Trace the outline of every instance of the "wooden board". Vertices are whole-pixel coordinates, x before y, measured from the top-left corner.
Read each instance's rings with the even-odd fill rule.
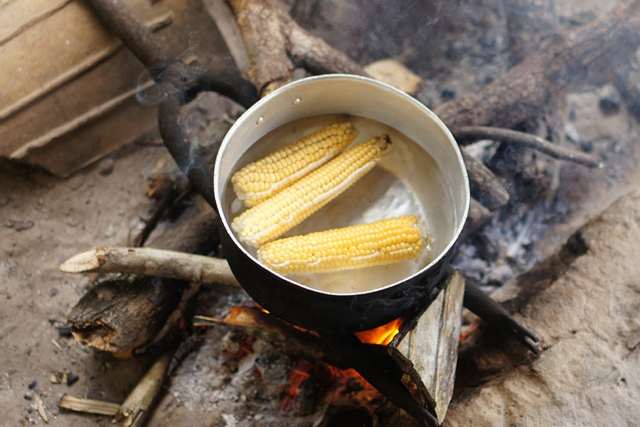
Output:
[[[458,353],[458,348],[461,324],[462,307],[465,283],[462,274],[456,271],[449,279],[445,289],[418,319],[416,326],[403,337],[400,341],[389,346],[389,350],[398,363],[410,372],[411,381],[418,389],[426,401],[435,406],[435,410],[439,421],[443,421],[453,394],[453,389]]]

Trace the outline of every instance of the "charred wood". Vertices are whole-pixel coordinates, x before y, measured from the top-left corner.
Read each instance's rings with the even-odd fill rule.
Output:
[[[468,94],[461,98],[446,103],[435,109],[435,113],[452,129],[464,126],[478,125],[511,128],[540,114],[557,97],[569,90],[578,89],[585,86],[601,84],[612,79],[614,67],[628,60],[640,44],[640,1],[635,1],[625,8],[617,10],[582,28],[563,37],[563,41],[556,43],[549,49],[532,54],[478,93]]]

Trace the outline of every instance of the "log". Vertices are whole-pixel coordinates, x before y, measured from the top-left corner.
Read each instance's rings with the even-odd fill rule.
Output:
[[[462,126],[493,126],[511,128],[540,114],[554,99],[570,90],[575,90],[585,86],[601,84],[612,79],[614,67],[628,61],[640,44],[640,1],[636,0],[627,7],[603,16],[594,22],[566,35],[556,35],[561,41],[548,48],[531,55],[476,94],[470,93],[456,100],[450,101],[435,109],[435,113],[453,130]]]
[[[122,427],[141,427],[146,421],[154,404],[161,392],[170,363],[173,358],[173,351],[167,351],[159,357],[136,386],[130,393],[121,406],[115,418],[122,421]]]
[[[496,176],[481,162],[470,155],[462,148],[463,158],[467,171],[469,177],[471,194],[478,202],[486,207],[491,211],[497,211],[509,201],[509,193]]]
[[[249,0],[228,0],[240,28],[249,59],[249,75],[261,96],[265,96],[280,87],[292,81],[294,67],[304,68],[315,74],[336,73],[347,73],[361,75],[367,75],[363,69],[345,55],[329,46],[325,41],[312,35],[298,25],[281,6],[272,2]]]
[[[161,330],[169,317],[179,306],[180,301],[189,289],[188,282],[142,276],[122,276],[104,280],[89,290],[69,313],[68,320],[72,327],[71,332],[80,343],[124,357],[130,356],[135,349],[151,341]],[[152,243],[151,247],[160,247],[183,252],[207,253],[214,249],[217,244],[217,216],[202,199],[196,198],[194,207],[183,214],[174,225]]]

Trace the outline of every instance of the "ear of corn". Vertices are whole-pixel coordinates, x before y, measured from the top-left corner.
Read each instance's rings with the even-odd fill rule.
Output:
[[[331,201],[375,166],[380,159],[390,151],[390,139],[388,135],[384,135],[358,145],[344,152],[328,163],[261,203],[249,209],[235,218],[231,225],[239,239],[255,247],[259,247],[266,243],[279,237]]]
[[[426,232],[426,227],[418,216],[402,216],[397,218],[385,219],[371,223],[280,239],[267,244],[258,250],[259,259],[270,269],[283,274],[333,271],[388,264],[416,258],[422,249],[429,244],[430,239]]]
[[[297,181],[310,172],[316,169],[337,155],[354,140],[358,133],[350,123],[330,125],[303,138],[294,144],[282,148],[260,160],[249,164],[238,171],[233,175],[231,181],[237,196],[248,207],[254,206],[270,197],[277,192]]]

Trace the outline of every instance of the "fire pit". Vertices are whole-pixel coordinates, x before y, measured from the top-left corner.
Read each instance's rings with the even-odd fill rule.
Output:
[[[58,325],[82,343],[121,357],[143,356],[151,367],[138,385],[128,384],[117,394],[100,395],[86,385],[90,375],[81,372],[82,395],[124,404],[65,397],[59,407],[118,416],[127,426],[144,424],[174,367],[187,353],[188,362],[173,375],[153,423],[177,402],[184,416],[195,406],[222,408],[222,417],[212,424],[263,425],[266,416],[271,424],[322,425],[346,424],[437,425],[443,418],[452,395],[464,288],[464,304],[497,330],[498,344],[484,354],[463,352],[457,392],[481,388],[487,373],[516,377],[527,370],[544,372],[545,358],[531,364],[533,356],[557,342],[550,308],[537,318],[533,307],[526,318],[545,339],[542,343],[474,285],[496,288],[543,258],[535,245],[549,225],[573,208],[561,196],[569,193],[557,159],[592,168],[603,168],[603,160],[626,156],[624,143],[584,139],[577,123],[587,102],[571,97],[566,112],[559,101],[565,92],[610,79],[610,64],[622,63],[638,43],[637,2],[580,28],[568,37],[559,32],[549,48],[525,55],[522,63],[494,74],[478,63],[479,89],[468,82],[450,88],[442,76],[411,89],[417,77],[388,67],[395,61],[371,64],[364,69],[305,30],[309,28],[337,43],[318,17],[326,15],[326,2],[314,2],[313,10],[297,1],[287,11],[276,1],[230,0],[227,18],[216,17],[219,25],[236,15],[249,60],[250,81],[234,70],[217,71],[185,54],[178,60],[117,1],[90,0],[103,21],[145,65],[158,90],[159,128],[164,143],[189,181],[176,182],[175,174],[158,173],[151,191],[161,200],[133,246],[143,245],[158,222],[163,226],[150,248],[99,248],[73,257],[61,267],[67,272],[118,273],[97,281],[70,312],[67,325]],[[379,133],[392,142],[393,152],[342,196],[283,236],[302,235],[403,214],[423,217],[433,241],[422,257],[406,264],[334,273],[279,273],[263,264],[256,248],[242,240],[230,224],[243,213],[229,180],[241,167],[285,143],[286,135],[303,136],[321,126],[350,121],[364,140]],[[521,294],[507,306],[520,312],[595,244],[576,235],[552,263],[524,277],[541,281],[540,290],[520,283]],[[193,144],[199,125],[193,116],[213,117],[204,106],[210,90],[222,93],[250,109],[240,117],[239,106],[228,108],[217,136],[196,149]],[[615,83],[624,100],[603,92],[599,106],[609,117],[617,115],[632,92],[628,81]],[[33,399],[32,416],[51,420],[52,397],[33,385],[24,397]],[[451,132],[415,99],[365,76],[388,77],[435,110]],[[509,36],[513,38],[512,62],[519,62],[528,38],[512,28],[517,18],[509,14]],[[424,63],[410,49],[394,54],[425,76]],[[615,333],[629,336],[623,361],[632,358],[637,343],[631,330]],[[12,221],[3,225],[14,233],[34,228],[33,221]],[[72,384],[78,377],[62,370],[51,375],[51,382]],[[471,50],[473,56],[501,38],[489,35]],[[463,341],[465,348],[494,334],[473,333]],[[504,332],[522,342],[532,353],[512,348]],[[451,43],[442,57],[452,62],[460,45]],[[586,380],[586,386],[616,373],[611,369]],[[366,64],[369,54],[347,47],[349,53]],[[61,354],[68,350],[62,337],[52,343]],[[564,167],[585,186],[584,172]],[[217,285],[219,289],[197,293],[200,285]],[[451,258],[467,278],[447,267]],[[404,29],[388,27],[391,41]],[[606,176],[613,180],[616,169],[607,165]],[[175,224],[161,219],[175,216],[185,210]],[[229,129],[213,167],[219,141]],[[336,16],[336,29],[350,25]],[[239,284],[261,305],[256,307]],[[305,24],[302,29],[288,13]],[[465,322],[476,323],[468,313]],[[302,78],[308,73],[323,76]]]

